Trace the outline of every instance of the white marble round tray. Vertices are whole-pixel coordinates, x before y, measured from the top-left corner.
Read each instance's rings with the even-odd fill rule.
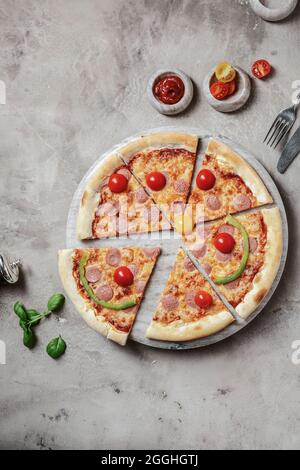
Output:
[[[207,100],[211,107],[220,112],[227,113],[236,111],[242,107],[246,104],[250,96],[251,90],[251,82],[249,77],[247,73],[242,69],[240,67],[234,66],[235,69],[238,73],[238,78],[239,82],[237,91],[231,96],[223,100],[218,100],[211,94],[210,89],[211,82],[215,73],[215,69],[211,70],[206,76],[203,82],[203,92]]]
[[[214,344],[236,333],[246,326],[264,309],[271,298],[279,282],[283,272],[286,260],[288,247],[288,227],[285,209],[279,192],[271,177],[265,169],[253,155],[242,147],[222,135],[212,136],[209,132],[199,128],[179,127],[172,127],[168,126],[144,131],[128,138],[120,144],[112,148],[98,159],[86,174],[80,183],[73,197],[69,212],[66,231],[66,248],[124,246],[134,245],[139,246],[162,246],[162,252],[149,284],[130,337],[131,340],[156,348],[176,350],[192,349]],[[283,251],[280,266],[272,287],[267,295],[255,311],[247,320],[234,323],[219,333],[193,341],[177,343],[150,340],[144,337],[159,298],[173,266],[176,254],[181,243],[177,236],[172,232],[164,232],[101,240],[93,240],[85,242],[78,241],[76,235],[76,222],[79,204],[88,178],[93,174],[100,161],[107,155],[116,150],[122,145],[136,137],[154,132],[171,130],[188,132],[197,134],[201,138],[195,174],[201,164],[201,156],[206,149],[208,140],[212,137],[222,140],[249,162],[261,177],[273,197],[274,203],[280,209],[283,225]]]

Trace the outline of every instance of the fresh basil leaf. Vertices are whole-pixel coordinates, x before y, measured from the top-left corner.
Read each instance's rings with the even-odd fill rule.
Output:
[[[30,349],[34,346],[35,342],[35,337],[33,332],[30,327],[28,327],[24,329],[23,338],[23,345]]]
[[[27,315],[26,310],[23,305],[19,302],[16,302],[14,306],[14,311],[17,316],[23,321],[27,321],[28,319]]]
[[[48,310],[52,312],[56,312],[61,309],[65,301],[65,298],[63,294],[57,293],[59,294],[55,294],[49,299],[48,304]]]
[[[28,320],[25,321],[21,319],[20,318],[19,325],[24,331],[28,329]]]
[[[30,325],[33,326],[35,326],[39,324],[41,319],[41,314],[37,311],[33,309],[27,309],[26,311],[29,322],[30,320]]]
[[[47,351],[48,355],[54,359],[57,359],[65,353],[66,348],[66,344],[62,337],[60,336],[58,337],[53,339],[48,343],[46,351]]]

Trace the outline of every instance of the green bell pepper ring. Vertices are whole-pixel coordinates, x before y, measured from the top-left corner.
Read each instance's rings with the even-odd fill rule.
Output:
[[[225,218],[225,222],[239,229],[242,235],[243,241],[243,254],[241,262],[239,267],[233,274],[223,277],[218,277],[213,281],[218,285],[224,285],[234,281],[239,278],[244,271],[248,260],[249,254],[249,239],[247,231],[241,223],[231,215],[229,215]]]
[[[111,303],[100,300],[95,294],[89,284],[85,276],[85,269],[87,262],[89,258],[89,253],[85,253],[80,259],[79,268],[79,274],[81,283],[89,297],[93,300],[93,302],[105,308],[112,310],[118,311],[125,310],[132,307],[136,305],[136,300],[129,300],[120,304]]]

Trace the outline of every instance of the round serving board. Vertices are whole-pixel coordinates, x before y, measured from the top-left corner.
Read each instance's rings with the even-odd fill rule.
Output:
[[[131,334],[130,339],[148,346],[164,349],[179,350],[192,349],[202,347],[216,343],[236,333],[246,326],[264,309],[274,293],[282,275],[286,261],[288,246],[288,229],[286,213],[279,191],[271,177],[259,161],[245,149],[224,136],[214,136],[201,128],[179,127],[163,127],[144,131],[131,136],[116,146],[112,148],[98,159],[86,174],[80,183],[73,197],[69,211],[66,234],[66,248],[72,248],[134,246],[160,246],[163,250],[150,281]],[[145,334],[174,263],[177,251],[181,245],[181,241],[176,233],[167,231],[164,232],[129,236],[102,240],[91,240],[84,242],[78,241],[76,235],[76,224],[78,209],[87,181],[91,177],[101,160],[106,156],[136,137],[160,131],[179,131],[197,134],[200,140],[195,176],[201,164],[202,156],[206,149],[208,141],[212,136],[228,145],[250,163],[260,176],[271,194],[275,205],[280,209],[283,226],[283,249],[281,261],[277,275],[269,292],[255,311],[245,320],[235,322],[219,333],[192,341],[177,343],[149,340],[145,338]]]

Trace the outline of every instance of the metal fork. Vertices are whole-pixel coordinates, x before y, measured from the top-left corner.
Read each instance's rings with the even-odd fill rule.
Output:
[[[264,142],[272,147],[276,148],[284,137],[288,134],[295,122],[296,118],[296,114],[297,108],[300,102],[300,92],[296,98],[297,102],[295,104],[279,113],[272,125],[264,140]]]

